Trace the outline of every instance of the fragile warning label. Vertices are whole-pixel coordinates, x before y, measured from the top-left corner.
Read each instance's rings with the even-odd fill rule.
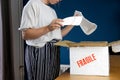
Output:
[[[90,63],[96,60],[96,57],[93,52],[92,54],[81,59],[76,62],[79,68],[80,67],[86,65],[89,63]]]

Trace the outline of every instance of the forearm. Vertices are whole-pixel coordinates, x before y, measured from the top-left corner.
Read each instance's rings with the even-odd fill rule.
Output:
[[[49,32],[59,28],[62,26],[62,25],[59,23],[63,21],[60,19],[54,19],[49,25],[44,27],[35,29],[36,28],[32,28],[22,31],[22,38],[25,40],[35,39],[40,37],[48,33]]]
[[[71,30],[74,26],[72,25],[68,25],[70,26],[66,26],[63,30],[62,28],[62,37],[66,36]]]
[[[24,31],[22,31],[22,38],[25,40],[35,39],[40,37],[45,34],[46,34],[50,31],[47,26],[45,27],[44,27],[36,29],[34,28],[28,29]]]

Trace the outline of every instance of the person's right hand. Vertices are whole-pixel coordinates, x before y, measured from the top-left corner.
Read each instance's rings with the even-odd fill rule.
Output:
[[[48,29],[51,31],[52,31],[56,29],[61,27],[62,26],[64,25],[60,24],[64,21],[61,19],[55,19],[48,25]]]

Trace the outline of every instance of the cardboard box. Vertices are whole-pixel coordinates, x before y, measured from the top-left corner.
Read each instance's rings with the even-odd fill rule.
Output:
[[[70,74],[73,75],[94,75],[105,76],[109,76],[109,67],[110,65],[109,60],[109,56],[108,45],[107,41],[94,42],[92,41],[86,41],[77,43],[69,41],[62,41],[55,44],[56,45],[62,46],[66,47],[69,47],[70,51]]]
[[[116,41],[111,42],[110,41],[109,46],[111,46],[113,52],[116,53],[120,52],[120,40],[118,40]]]

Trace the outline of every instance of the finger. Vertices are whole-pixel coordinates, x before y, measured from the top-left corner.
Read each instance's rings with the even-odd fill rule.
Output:
[[[57,19],[55,23],[61,26],[64,26],[62,24],[63,20],[61,19]]]
[[[56,24],[55,23],[54,28],[60,28],[61,26],[62,25]]]

